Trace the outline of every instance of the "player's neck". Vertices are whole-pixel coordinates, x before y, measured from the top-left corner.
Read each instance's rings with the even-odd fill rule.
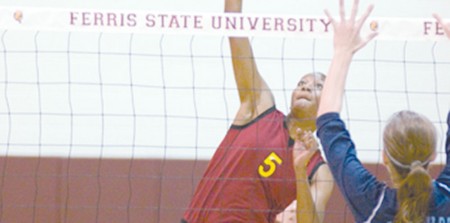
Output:
[[[296,117],[295,117],[292,113],[288,114],[286,122],[289,133],[291,137],[295,139],[297,127],[305,131],[315,131],[316,127],[315,122],[316,118],[314,117],[304,117],[298,118],[300,117]]]

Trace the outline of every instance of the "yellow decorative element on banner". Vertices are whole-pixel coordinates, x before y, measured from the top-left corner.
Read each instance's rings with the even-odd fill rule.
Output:
[[[18,10],[16,10],[13,15],[14,19],[18,22],[21,23],[23,18],[23,14],[22,11]]]
[[[378,29],[378,22],[376,21],[372,21],[370,24],[370,29],[373,31],[377,31]]]

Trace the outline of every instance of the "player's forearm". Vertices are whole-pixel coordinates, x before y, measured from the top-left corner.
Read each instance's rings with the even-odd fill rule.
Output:
[[[349,69],[353,55],[353,53],[349,51],[336,51],[334,54],[324,86],[322,93],[319,107],[317,116],[330,112],[340,112],[342,106],[346,80]]]
[[[297,199],[296,216],[297,222],[308,223],[318,223],[320,222],[312,196],[310,190],[309,181],[308,183],[306,169],[302,170],[296,170],[296,177],[297,181],[296,183],[297,195]]]
[[[260,97],[263,90],[267,90],[263,80],[258,71],[254,57],[250,42],[247,37],[235,37],[230,39],[230,44],[232,59],[233,68],[236,84],[238,89],[241,102],[252,102],[251,105],[256,105]]]
[[[266,90],[264,82],[260,76],[255,63],[253,52],[250,41],[247,37],[234,37],[230,36],[229,39],[232,59],[233,69],[235,77],[236,84],[238,88],[241,103],[246,102],[250,102],[251,105],[250,108],[256,107],[256,101],[258,101],[261,95],[261,90]],[[225,0],[225,12],[242,12],[242,0]]]

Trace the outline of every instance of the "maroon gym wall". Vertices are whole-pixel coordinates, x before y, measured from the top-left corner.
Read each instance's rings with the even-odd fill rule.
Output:
[[[97,222],[120,223],[129,222],[138,223],[142,222],[153,223],[178,223],[198,181],[207,165],[207,161],[181,160],[160,160],[138,159],[133,160],[115,159],[78,159],[44,158],[2,157],[0,161],[0,222],[43,222],[47,223],[60,222],[86,223]],[[336,187],[328,206],[325,222],[354,222],[351,214],[345,206],[344,201]],[[388,182],[385,168],[381,165],[367,165],[368,169],[380,178]],[[432,166],[432,172],[435,177],[440,170],[442,166]]]

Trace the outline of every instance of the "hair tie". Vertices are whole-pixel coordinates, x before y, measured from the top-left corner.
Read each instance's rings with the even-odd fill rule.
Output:
[[[423,165],[421,161],[417,160],[416,160],[412,162],[410,166],[410,170],[416,169],[418,167],[422,167]]]
[[[384,151],[388,158],[394,165],[399,167],[403,169],[408,169],[410,170],[415,169],[415,168],[420,166],[423,167],[429,163],[431,161],[430,157],[428,158],[423,162],[422,162],[418,160],[413,161],[410,165],[407,165],[402,163],[398,161],[390,155],[389,151],[386,148]]]
[[[410,169],[411,167],[410,165],[406,165],[398,161],[390,155],[389,151],[388,150],[388,149],[383,150],[385,151],[385,153],[390,161],[396,166],[397,166],[403,169]]]

